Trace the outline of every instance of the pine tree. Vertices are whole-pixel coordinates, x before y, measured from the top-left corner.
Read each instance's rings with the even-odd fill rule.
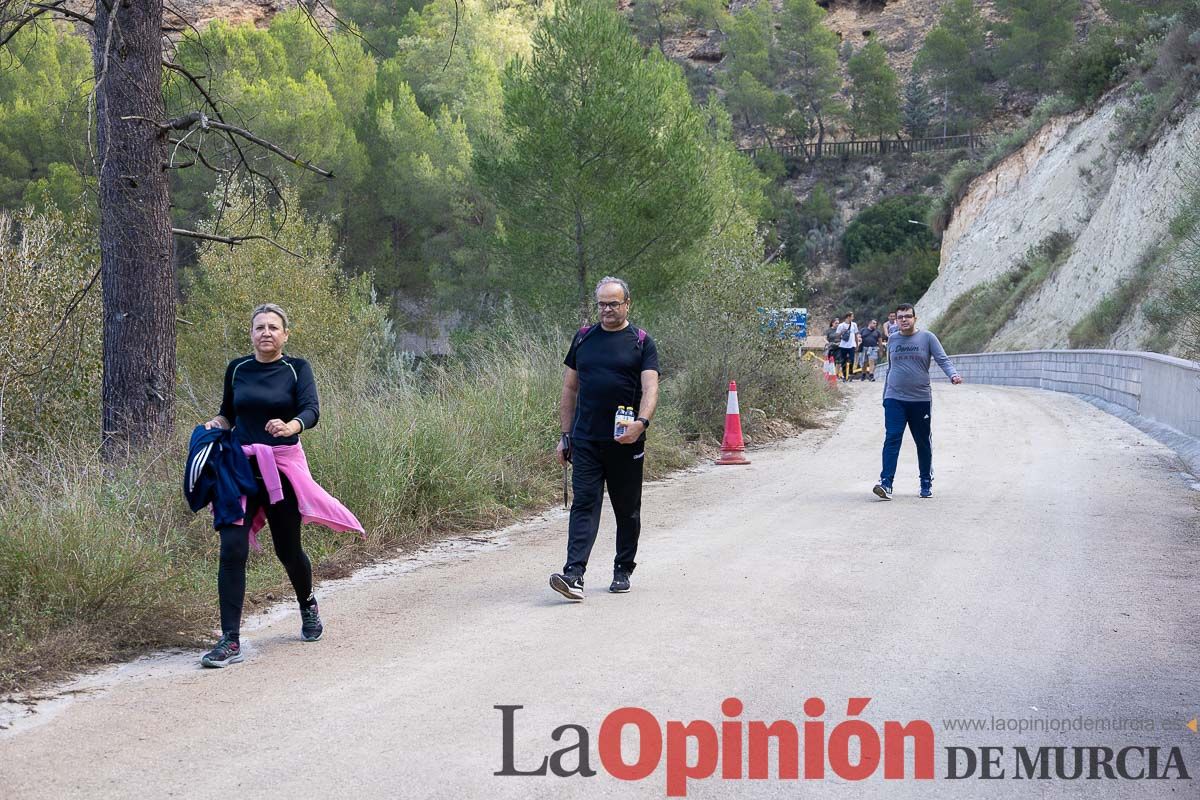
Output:
[[[1008,21],[997,29],[1001,39],[996,56],[1000,71],[1017,85],[1036,90],[1046,89],[1050,81],[1050,66],[1054,58],[1075,39],[1074,22],[1080,11],[1079,0],[997,0],[996,8]]]
[[[665,38],[675,32],[683,23],[684,17],[680,10],[679,0],[637,0],[630,16],[630,22],[639,40],[646,46],[657,46],[665,55]]]
[[[929,127],[933,119],[930,93],[918,76],[914,74],[910,78],[905,88],[903,115],[904,129],[911,138],[920,138],[928,135]]]
[[[943,7],[939,23],[928,34],[914,62],[914,71],[924,78],[935,102],[941,109],[942,134],[971,128],[989,111],[991,100],[983,86],[990,77],[985,46],[984,21],[972,0],[952,0]]]
[[[726,94],[726,103],[731,113],[752,130],[757,130],[769,143],[772,127],[779,121],[786,99],[772,88],[775,77],[772,62],[772,34],[773,28],[772,9],[769,0],[759,0],[731,18],[728,24],[727,69],[722,79]]]
[[[785,0],[780,20],[781,26],[778,33],[777,58],[781,68],[779,72],[782,87],[791,98],[790,108],[784,119],[788,131],[797,139],[806,140],[816,133],[818,146],[823,143],[826,124],[830,118],[840,116],[844,109],[836,96],[842,85],[838,68],[837,39],[835,32],[822,25],[826,12],[812,0]]]
[[[877,41],[872,41],[851,58],[848,67],[852,97],[851,120],[856,133],[877,135],[881,139],[886,135],[893,135],[900,129],[901,117],[897,76],[888,63],[883,47]]]
[[[590,310],[592,287],[602,275],[619,275],[641,285],[670,283],[663,276],[680,262],[679,255],[707,232],[713,220],[713,205],[705,174],[708,161],[704,116],[693,106],[682,72],[654,49],[645,52],[607,0],[563,0],[533,33],[531,57],[514,61],[504,73],[504,137],[485,142],[474,159],[478,174],[496,204],[504,234],[500,246],[510,268],[508,277],[515,299],[562,314],[573,303],[584,319]]]

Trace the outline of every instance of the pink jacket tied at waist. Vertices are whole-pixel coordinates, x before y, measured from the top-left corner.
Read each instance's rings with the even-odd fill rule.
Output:
[[[302,446],[298,443],[293,445],[279,445],[251,444],[242,446],[244,454],[257,461],[271,504],[284,499],[280,473],[286,476],[296,496],[303,523],[319,524],[335,531],[353,531],[365,535],[364,528],[352,512],[323,488],[312,478]],[[250,543],[256,550],[260,549],[256,534],[265,524],[265,508],[259,508],[251,524]]]

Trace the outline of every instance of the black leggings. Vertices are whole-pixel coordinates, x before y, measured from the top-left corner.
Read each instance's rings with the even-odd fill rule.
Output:
[[[257,462],[251,461],[259,487],[256,496],[247,497],[246,513],[242,524],[220,529],[220,562],[218,574],[218,587],[222,633],[235,635],[239,632],[246,585],[246,564],[249,552],[249,533],[251,524],[259,508],[264,508],[276,554],[288,574],[301,607],[306,608],[313,604],[311,562],[301,546],[301,517],[296,496],[286,476],[280,474],[284,497],[277,503],[271,505]]]

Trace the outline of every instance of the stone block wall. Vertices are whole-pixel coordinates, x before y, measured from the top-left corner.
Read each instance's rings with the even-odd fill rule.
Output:
[[[958,355],[950,356],[966,382],[973,383],[1031,387],[1070,393],[1100,399],[1192,437],[1200,438],[1200,364],[1155,353],[1097,350],[1039,350]],[[931,368],[931,379],[947,380],[935,363]]]

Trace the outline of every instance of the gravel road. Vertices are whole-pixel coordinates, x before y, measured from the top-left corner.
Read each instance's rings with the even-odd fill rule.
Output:
[[[893,502],[878,501],[869,491],[878,473],[882,422],[877,385],[852,386],[841,423],[752,453],[751,467],[701,468],[646,487],[640,564],[628,595],[606,593],[613,546],[611,518],[604,521],[583,603],[567,604],[545,585],[565,553],[565,517],[554,512],[489,538],[487,547],[324,595],[325,639],[312,645],[298,641],[299,616],[291,612],[247,634],[247,661],[225,670],[201,670],[190,653],[123,668],[101,687],[48,707],[0,735],[0,798],[574,798],[667,796],[666,758],[645,780],[617,781],[599,760],[601,723],[625,705],[645,708],[666,728],[666,720],[723,722],[722,700],[737,696],[746,709],[735,719],[805,722],[805,699],[823,698],[826,739],[845,720],[850,697],[872,698],[860,717],[882,732],[884,720],[927,720],[936,735],[935,780],[907,780],[845,781],[826,768],[825,779],[778,780],[773,755],[769,780],[697,779],[685,784],[689,797],[1196,797],[1195,780],[1012,780],[1015,746],[1159,746],[1161,763],[1176,746],[1189,774],[1200,780],[1200,735],[1180,726],[1200,713],[1199,503],[1171,452],[1124,423],[1071,396],[997,387],[935,386],[935,498],[918,500],[913,444],[906,440]],[[578,741],[577,728],[551,739],[555,727],[572,723],[586,730],[591,778],[494,776],[502,767],[502,714],[496,705],[514,705],[513,766],[530,771],[547,755]],[[1003,746],[1004,780],[946,780],[948,746]],[[1062,719],[1127,726],[1123,731],[1051,731]],[[947,731],[944,720],[984,719],[985,731]],[[626,728],[626,760],[635,761],[637,737]],[[1041,730],[997,731],[1008,720]]]

